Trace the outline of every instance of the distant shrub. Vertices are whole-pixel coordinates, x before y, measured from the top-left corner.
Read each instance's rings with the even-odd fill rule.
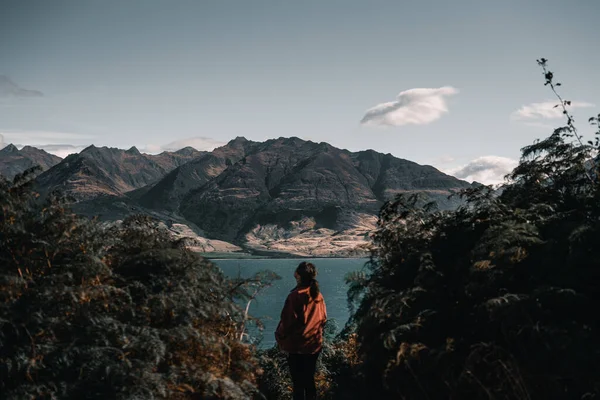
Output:
[[[359,306],[353,317],[358,340],[359,374],[372,399],[600,399],[600,322],[596,312],[600,307],[600,189],[597,170],[598,139],[584,143],[568,111],[569,102],[558,98],[568,122],[549,137],[524,148],[521,161],[499,193],[488,187],[470,189],[461,193],[468,203],[452,212],[439,212],[416,207],[417,199],[400,196],[382,208],[374,243],[372,262],[366,274],[355,274],[351,280],[350,296],[357,299]],[[554,91],[556,86],[544,60],[540,60],[547,83]]]
[[[358,360],[355,334],[345,334],[335,335],[335,321],[331,320],[326,323],[323,349],[318,361],[315,379],[318,392],[318,398],[325,400],[357,398],[357,388],[360,383],[356,379],[355,373]],[[275,347],[258,353],[262,374],[259,379],[259,388],[262,394],[269,400],[290,400],[292,396],[292,385],[286,356]]]
[[[0,399],[237,399],[252,398],[256,393],[258,362],[250,347],[239,342],[239,332],[245,313],[234,302],[235,296],[244,296],[243,285],[227,280],[216,266],[183,248],[147,217],[135,216],[109,228],[71,213],[60,198],[54,195],[42,203],[32,191],[29,171],[12,182],[0,181],[0,364]]]

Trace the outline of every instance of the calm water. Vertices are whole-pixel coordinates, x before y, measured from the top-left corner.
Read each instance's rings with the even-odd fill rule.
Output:
[[[213,260],[223,271],[228,276],[234,277],[240,273],[242,277],[249,277],[260,270],[269,269],[281,276],[281,280],[276,281],[273,286],[267,288],[261,292],[256,300],[251,303],[250,314],[261,319],[265,326],[260,347],[267,348],[274,346],[274,331],[278,323],[281,310],[289,291],[294,288],[296,284],[293,274],[296,267],[302,261],[309,261],[314,263],[318,271],[317,277],[326,303],[328,314],[328,319],[334,319],[339,329],[343,328],[349,316],[347,305],[347,286],[344,281],[344,277],[348,272],[360,270],[368,259],[313,259],[309,260],[289,259],[248,259],[246,260]],[[256,338],[261,337],[257,330],[250,328],[250,334]]]

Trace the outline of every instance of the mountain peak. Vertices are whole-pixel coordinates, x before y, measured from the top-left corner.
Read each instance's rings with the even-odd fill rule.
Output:
[[[281,137],[276,140],[287,145],[300,145],[306,142],[302,139],[298,137],[294,136],[290,137]]]
[[[69,156],[62,162],[40,175],[38,182],[41,191],[46,193],[60,187],[63,192],[72,195],[77,201],[90,200],[99,196],[122,196],[126,193],[143,187],[157,181],[177,167],[194,158],[194,154],[190,155],[182,154],[175,156],[171,154],[151,155],[141,153],[135,145],[127,150],[104,146],[96,146],[91,144],[80,152]]]
[[[124,153],[131,155],[141,155],[141,154],[137,148],[138,147],[133,146],[129,149],[125,151],[127,152]]]
[[[248,141],[245,137],[241,136],[237,136],[237,137],[229,142],[229,144],[239,143],[240,144],[248,142]]]
[[[187,146],[183,148],[176,151],[174,152],[177,154],[185,155],[189,155],[194,153],[198,151],[194,148],[190,146]]]
[[[0,153],[6,154],[13,153],[18,153],[19,151],[16,146],[15,147],[12,143],[8,145],[1,150],[0,149]]]
[[[93,144],[90,145],[82,150],[81,153],[89,151],[97,150],[98,148]]]
[[[245,152],[251,147],[258,143],[249,140],[242,136],[239,136],[234,139],[229,141],[226,145],[222,146],[222,148],[231,149],[242,150]]]
[[[79,153],[78,154],[83,157],[88,158],[92,158],[101,157],[107,155],[107,152],[108,148],[104,146],[103,147],[99,147],[92,144],[85,148]]]
[[[41,167],[44,172],[60,162],[61,158],[48,153],[41,149],[36,148],[32,146],[25,146],[19,150],[12,143],[0,150],[0,174],[9,179],[11,179],[15,176],[36,165]]]
[[[39,163],[43,166],[45,165],[49,167],[59,162],[62,158],[53,154],[49,153],[45,150],[32,146],[27,145],[19,150],[19,154],[25,156],[32,158],[38,159],[40,161],[39,157],[45,158],[48,161],[44,162],[39,162]]]

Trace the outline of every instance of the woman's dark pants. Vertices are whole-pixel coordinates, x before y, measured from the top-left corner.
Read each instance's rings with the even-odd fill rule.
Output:
[[[316,365],[319,353],[314,354],[289,354],[288,358],[288,362],[290,369],[293,386],[293,400],[312,400],[316,399],[315,373],[316,369]]]

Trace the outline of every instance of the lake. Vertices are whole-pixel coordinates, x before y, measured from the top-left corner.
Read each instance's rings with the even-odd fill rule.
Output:
[[[222,269],[226,276],[235,277],[239,274],[243,277],[249,277],[261,270],[269,269],[281,276],[281,280],[275,281],[274,285],[263,290],[251,304],[250,309],[250,314],[261,319],[265,325],[262,339],[259,344],[259,348],[270,348],[275,344],[274,333],[286,298],[289,292],[297,285],[293,275],[296,268],[301,261],[310,261],[316,266],[318,273],[317,279],[326,303],[329,320],[335,320],[339,330],[343,328],[349,317],[349,311],[347,307],[347,286],[344,281],[345,275],[349,272],[361,270],[368,259],[330,259],[233,259],[211,260]],[[253,339],[260,339],[260,334],[256,328],[250,327],[249,332]]]

